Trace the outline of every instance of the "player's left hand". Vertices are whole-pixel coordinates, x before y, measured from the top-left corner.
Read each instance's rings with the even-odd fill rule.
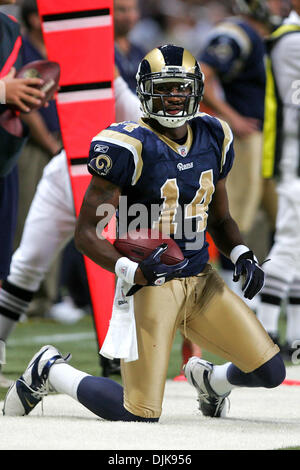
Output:
[[[234,272],[233,277],[233,281],[238,282],[241,276],[244,278],[244,282],[242,286],[242,290],[244,293],[244,297],[251,300],[254,296],[260,292],[264,285],[264,279],[265,275],[254,256],[253,252],[250,250],[240,255],[235,264]]]

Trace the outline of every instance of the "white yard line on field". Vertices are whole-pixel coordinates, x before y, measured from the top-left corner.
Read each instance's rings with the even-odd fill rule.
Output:
[[[81,341],[89,339],[95,339],[95,332],[81,332],[79,333],[68,333],[48,335],[43,335],[31,336],[27,338],[11,339],[8,340],[8,346],[19,346],[33,344],[47,344],[69,342],[77,341]]]

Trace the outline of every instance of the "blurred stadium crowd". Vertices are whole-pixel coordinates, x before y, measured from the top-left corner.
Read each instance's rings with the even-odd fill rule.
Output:
[[[199,55],[206,39],[208,33],[214,26],[225,18],[234,14],[234,10],[233,6],[235,2],[231,0],[166,0],[162,2],[158,0],[139,0],[137,15],[128,36],[132,42],[147,50],[162,44],[171,43],[179,44],[191,51],[195,55]],[[274,15],[275,20],[279,25],[283,18],[287,17],[291,8],[291,4],[290,0],[268,0],[269,7]],[[0,6],[0,11],[14,15],[24,27],[24,22],[21,12],[22,5],[32,6],[35,2],[28,2],[25,0],[18,0],[15,5],[5,6]]]

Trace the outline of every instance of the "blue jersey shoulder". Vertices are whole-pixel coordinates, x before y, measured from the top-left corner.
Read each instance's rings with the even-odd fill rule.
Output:
[[[239,75],[242,68],[249,60],[251,63],[254,55],[259,62],[263,53],[263,42],[261,38],[251,25],[244,21],[238,18],[233,18],[225,21],[216,26],[208,36],[207,42],[200,55],[199,60],[215,68],[220,76],[221,81],[224,82]]]
[[[234,157],[233,140],[233,135],[230,127],[227,122],[206,113],[200,113],[193,119],[194,125],[198,126],[202,128],[205,127],[209,137],[211,145],[216,148],[220,159],[219,163],[220,173],[220,178],[224,178],[228,173],[232,166]]]
[[[137,123],[129,121],[111,124],[109,127],[103,130],[93,138],[91,143],[88,161],[88,168],[89,172],[105,178],[123,188],[131,185],[135,185],[140,175],[142,167],[141,161],[142,145],[142,131]]]

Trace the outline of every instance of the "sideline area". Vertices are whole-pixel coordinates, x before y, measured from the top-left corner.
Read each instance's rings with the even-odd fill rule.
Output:
[[[138,450],[185,449],[194,450],[266,450],[300,446],[300,415],[299,398],[300,388],[296,385],[282,385],[272,390],[258,389],[234,389],[230,397],[231,407],[227,419],[204,418],[198,411],[195,390],[185,382],[167,381],[162,418],[159,424],[107,422],[99,419],[71,398],[64,395],[51,395],[45,398],[42,408],[40,404],[29,416],[16,418],[0,416],[0,450],[24,450]],[[287,380],[300,382],[300,365],[287,368]],[[1,409],[4,402],[0,402]]]

